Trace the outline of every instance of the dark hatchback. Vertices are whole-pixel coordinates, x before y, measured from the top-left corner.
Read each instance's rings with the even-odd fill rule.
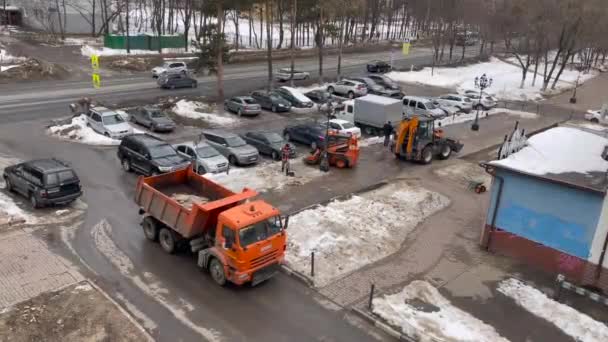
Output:
[[[285,99],[279,94],[275,92],[270,92],[262,90],[260,91],[255,91],[251,93],[251,97],[258,103],[260,104],[263,109],[271,110],[273,112],[289,112],[291,108],[291,103]]]
[[[196,79],[192,78],[186,74],[180,74],[165,74],[158,78],[157,84],[162,88],[168,89],[183,88],[195,88],[199,85]]]
[[[391,71],[391,65],[383,61],[375,60],[370,62],[368,62],[366,67],[368,72],[379,72],[381,73]]]
[[[270,156],[275,160],[280,160],[281,158],[282,149],[286,142],[279,134],[272,132],[248,132],[241,136],[247,143],[253,146],[262,154]],[[291,158],[296,158],[296,151],[294,147],[290,143],[289,148],[290,148],[289,157]]]
[[[67,163],[57,159],[40,159],[26,162],[7,167],[4,171],[3,177],[5,181],[7,190],[15,192],[27,197],[34,208],[38,208],[46,206],[67,204],[75,200],[82,195],[81,187],[79,178],[73,170]]]
[[[318,147],[323,146],[325,139],[326,129],[323,125],[316,123],[305,123],[307,124],[302,124],[291,126],[286,127],[283,132],[283,136],[285,141],[293,141],[308,145],[314,150]]]
[[[176,127],[176,123],[172,120],[157,107],[149,106],[144,106],[128,111],[130,121],[138,124],[148,128],[153,132],[169,132],[173,131]]]
[[[173,171],[188,167],[191,161],[177,153],[173,146],[163,140],[151,135],[145,134],[133,134],[122,139],[118,149],[117,155],[124,170],[128,172],[133,171],[150,176]]]

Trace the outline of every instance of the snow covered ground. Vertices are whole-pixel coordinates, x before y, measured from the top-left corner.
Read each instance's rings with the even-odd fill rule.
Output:
[[[242,191],[244,186],[260,192],[271,190],[279,190],[290,187],[298,186],[307,183],[315,178],[328,174],[320,171],[317,167],[305,165],[300,158],[291,160],[291,169],[296,173],[293,178],[281,173],[281,162],[269,162],[249,167],[231,167],[229,173],[207,174],[205,176],[221,184],[234,191]]]
[[[86,117],[84,114],[73,118],[69,124],[58,126],[52,126],[46,131],[51,135],[61,139],[77,141],[85,144],[96,145],[120,145],[120,140],[113,139],[99,134],[86,125]]]
[[[102,56],[109,56],[128,55],[127,50],[125,49],[113,49],[105,47],[96,47],[89,45],[83,45],[81,48],[81,54],[84,56],[89,57],[93,55]],[[158,51],[148,50],[139,50],[131,49],[130,55],[154,55],[159,53]],[[167,49],[162,49],[162,53],[182,53],[186,50],[182,48],[169,48]]]
[[[503,337],[491,326],[452,305],[449,300],[442,296],[437,289],[427,282],[415,280],[408,285],[400,292],[393,295],[387,295],[373,300],[373,312],[392,325],[400,328],[403,333],[409,336],[419,336],[421,341],[430,341],[435,340],[439,341],[470,342],[509,342]]]
[[[517,280],[512,278],[504,281],[499,284],[498,291],[511,298],[519,305],[533,314],[550,322],[565,333],[577,341],[586,342],[601,342],[608,341],[608,326],[566,305],[553,300],[540,291]]]
[[[474,78],[484,74],[493,79],[493,84],[485,91],[503,100],[538,100],[543,99],[543,94],[540,89],[542,85],[542,74],[537,77],[536,84],[533,88],[531,82],[534,76],[533,71],[528,73],[524,87],[520,89],[522,71],[517,62],[513,64],[492,57],[488,62],[479,63],[455,68],[436,68],[431,76],[431,68],[425,68],[419,71],[407,72],[391,72],[386,75],[398,82],[415,83],[447,88],[451,88],[461,91],[474,89]],[[576,81],[580,74],[580,84],[598,75],[596,71],[586,74],[565,68],[556,87],[556,93],[564,90],[574,88]],[[540,64],[538,69],[542,70]]]
[[[173,112],[177,115],[182,116],[186,118],[198,120],[202,120],[213,126],[225,127],[228,126],[234,126],[240,121],[229,113],[222,112],[222,114],[216,113],[212,113],[213,109],[208,105],[201,102],[184,100],[180,100],[174,105]]]
[[[2,191],[0,191],[0,225],[18,221],[20,222],[33,223],[37,221],[36,217],[23,210],[15,203],[14,199],[9,196]],[[0,156],[0,173],[1,175],[6,167],[21,162],[19,159],[5,156]],[[5,183],[2,177],[0,177],[0,188],[5,189]]]
[[[359,195],[355,195],[346,200],[336,200],[325,205],[302,211],[290,218],[289,237],[286,260],[290,267],[304,274],[310,274],[310,262],[311,252],[315,251],[315,286],[322,287],[366,265],[379,260],[397,251],[409,233],[427,217],[448,205],[449,201],[446,197],[419,187],[414,187],[402,181],[384,186],[378,189]]]
[[[24,57],[18,57],[10,55],[6,50],[2,49],[0,49],[0,64],[18,63],[23,61],[27,59]]]
[[[17,67],[21,66],[19,65],[8,65],[4,66],[0,66],[0,72],[3,72],[11,69]]]
[[[502,160],[493,161],[490,163],[529,173],[541,175],[550,173],[555,174],[571,172],[583,173],[596,172],[605,172],[608,168],[608,162],[602,158],[602,152],[608,143],[608,139],[576,128],[566,127],[556,127],[535,135],[529,138],[524,148]]]

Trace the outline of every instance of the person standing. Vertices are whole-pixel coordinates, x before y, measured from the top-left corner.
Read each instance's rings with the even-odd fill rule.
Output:
[[[386,121],[388,122],[383,126],[384,140],[384,146],[386,147],[388,146],[390,142],[390,138],[393,132],[393,127],[390,121]]]
[[[289,156],[291,151],[290,147],[288,143],[285,143],[285,144],[281,150],[281,156],[282,166],[281,170],[282,174],[283,172],[287,175],[289,172]]]

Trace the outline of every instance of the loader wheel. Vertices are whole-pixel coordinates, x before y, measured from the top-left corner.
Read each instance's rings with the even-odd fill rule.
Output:
[[[148,216],[143,219],[142,224],[142,228],[147,239],[151,241],[158,241],[158,235],[159,235],[157,223],[154,219]]]
[[[219,260],[215,258],[213,258],[210,263],[209,265],[209,269],[212,279],[220,286],[224,286],[226,283],[226,278],[223,265],[219,262]]]
[[[171,254],[175,253],[176,249],[176,239],[174,233],[168,228],[162,228],[159,233],[159,236],[160,244],[163,249],[166,253]]]
[[[431,146],[428,146],[423,149],[420,162],[423,164],[429,164],[432,162],[433,156],[432,150]]]
[[[347,161],[346,161],[342,159],[336,161],[336,167],[341,168],[339,169],[346,168],[348,165]]]
[[[451,154],[452,150],[449,145],[443,145],[443,146],[440,152],[439,157],[440,159],[445,160],[449,158]]]

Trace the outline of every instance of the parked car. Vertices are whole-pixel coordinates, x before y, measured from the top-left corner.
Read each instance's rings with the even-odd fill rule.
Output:
[[[238,96],[230,98],[224,101],[224,110],[229,111],[236,113],[240,116],[244,115],[251,116],[258,116],[261,112],[261,107],[252,97],[248,96]]]
[[[461,111],[465,113],[470,113],[473,107],[472,102],[470,98],[466,96],[457,94],[445,94],[447,95],[442,95],[436,98],[436,101],[441,104],[446,105],[452,106],[457,108]]]
[[[279,134],[272,132],[248,132],[241,136],[247,143],[257,148],[260,153],[271,156],[275,160],[281,160],[281,151],[286,142]],[[296,152],[295,148],[290,144],[290,151],[289,158],[296,158]]]
[[[283,136],[285,141],[293,141],[301,143],[310,146],[314,150],[323,145],[325,140],[326,129],[325,125],[321,125],[317,123],[305,123],[286,127],[283,131]]]
[[[372,94],[389,97],[396,98],[400,98],[403,96],[400,90],[389,89],[379,84],[370,77],[358,77],[354,78],[350,78],[350,80],[357,81],[365,84],[368,90],[368,94]]]
[[[194,169],[198,174],[213,173],[226,172],[229,167],[229,160],[221,154],[213,147],[205,141],[201,141],[197,143],[191,142],[186,142],[174,145],[176,152],[194,162]]]
[[[329,121],[330,129],[338,133],[349,135],[352,135],[357,138],[361,138],[361,131],[359,127],[357,127],[352,123],[346,120],[340,119],[332,119]]]
[[[312,108],[314,105],[312,101],[302,93],[299,90],[289,87],[282,86],[275,91],[286,100],[291,103],[292,107],[301,108]]]
[[[199,85],[196,79],[192,78],[186,74],[165,74],[158,78],[157,84],[162,88],[168,89],[183,88],[195,88]]]
[[[388,89],[397,90],[401,91],[401,87],[394,81],[386,75],[371,74],[366,77],[370,77],[373,81],[382,86]]]
[[[162,66],[156,67],[152,69],[152,78],[156,78],[166,74],[180,74],[178,73],[187,74],[187,67],[186,63],[177,61],[172,62],[165,62]]]
[[[313,90],[303,94],[319,106],[319,109],[324,110],[326,109],[328,104],[330,104],[334,110],[341,110],[345,107],[342,101],[328,92],[321,89],[316,89],[318,90]]]
[[[292,75],[291,68],[281,68],[275,74],[276,81],[277,80],[281,82],[285,82],[288,81],[292,79]],[[293,71],[293,79],[296,80],[304,80],[309,78],[310,76],[309,72],[299,71],[295,69]]]
[[[27,161],[22,163],[6,167],[3,173],[6,190],[18,193],[28,198],[32,206],[36,208],[53,205],[60,205],[69,203],[75,200],[82,195],[81,185],[78,177],[72,168],[65,162],[54,158],[52,159],[43,159]]]
[[[603,108],[599,110],[588,110],[584,115],[585,119],[594,123],[599,123],[604,124],[608,123],[608,106],[603,106]]]
[[[147,134],[133,134],[124,138],[118,148],[117,155],[124,171],[129,172],[133,171],[144,175],[151,176],[176,170],[188,167],[191,163],[189,159],[179,155],[172,145],[154,136]]]
[[[383,61],[375,60],[370,62],[368,62],[366,67],[368,72],[387,72],[391,70],[391,65]]]
[[[433,104],[444,112],[446,116],[453,116],[462,113],[462,111],[458,108],[451,105],[439,103],[436,99],[433,99]]]
[[[93,129],[96,132],[113,139],[121,139],[128,135],[133,134],[133,129],[120,114],[105,107],[92,107],[87,114],[87,125]]]
[[[232,133],[220,131],[203,131],[200,138],[204,138],[207,143],[216,149],[229,160],[230,164],[235,165],[245,165],[256,164],[259,160],[259,153],[257,149],[246,142],[239,135]]]
[[[288,112],[291,108],[291,103],[285,99],[279,94],[276,92],[270,92],[262,90],[258,91],[251,92],[251,97],[264,109],[270,110],[273,112]]]
[[[158,108],[153,106],[145,106],[143,107],[139,107],[129,111],[129,120],[134,123],[141,125],[147,128],[153,132],[169,132],[173,131],[176,127],[176,123],[172,120]]]
[[[409,96],[405,96],[402,100],[403,106],[403,112],[406,116],[417,115],[428,115],[432,116],[436,118],[441,118],[446,116],[445,112],[434,105],[430,99],[422,97]]]
[[[335,93],[337,94],[344,95],[348,96],[348,98],[352,99],[359,96],[363,96],[367,94],[368,90],[365,84],[361,82],[349,80],[350,79],[345,79],[334,83],[328,86],[327,91],[333,94]]]
[[[464,92],[465,96],[471,99],[473,108],[476,109],[488,110],[497,107],[497,100],[492,96],[485,93],[481,93],[481,101],[480,98],[480,92],[472,90],[468,90]]]

